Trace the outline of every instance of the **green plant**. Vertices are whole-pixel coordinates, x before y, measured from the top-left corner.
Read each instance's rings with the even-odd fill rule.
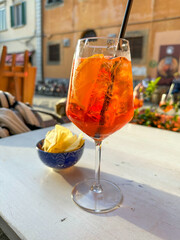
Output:
[[[157,123],[160,119],[160,117],[157,113],[157,110],[156,109],[152,110],[151,108],[147,108],[142,110],[136,109],[134,112],[134,117],[132,122],[135,123],[147,126],[156,127],[157,127]]]
[[[158,113],[157,109],[156,107],[152,107],[143,109],[136,109],[134,112],[134,116],[132,121],[130,122],[137,124],[164,129],[177,132],[180,132],[180,117],[177,112],[178,112],[179,106],[179,102],[175,104],[173,104],[173,105],[175,112],[174,116],[163,114]]]
[[[157,87],[158,82],[160,81],[161,77],[157,77],[155,80],[151,80],[148,84],[148,85],[144,92],[145,98],[151,98],[152,95]]]
[[[157,106],[153,105],[149,106],[151,107],[138,108],[134,110],[134,116],[131,122],[135,124],[139,124],[141,125],[159,128],[173,131],[178,132],[180,132],[180,116],[178,115],[178,111],[180,107],[180,100],[175,103],[173,103],[169,100],[160,106],[163,111],[166,112],[172,109],[174,110],[174,115],[169,115],[163,114],[158,112],[158,110]],[[140,87],[139,92],[143,92],[144,96],[144,98],[149,99],[150,99],[157,87],[157,85],[161,78],[159,77],[153,81],[153,80],[149,82],[147,87],[145,90],[141,88]]]

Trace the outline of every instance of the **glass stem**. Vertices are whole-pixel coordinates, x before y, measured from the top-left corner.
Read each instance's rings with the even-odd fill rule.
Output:
[[[93,186],[92,185],[91,190],[95,192],[100,193],[103,191],[102,187],[100,183],[100,174],[101,158],[101,151],[102,141],[95,141],[95,182]]]

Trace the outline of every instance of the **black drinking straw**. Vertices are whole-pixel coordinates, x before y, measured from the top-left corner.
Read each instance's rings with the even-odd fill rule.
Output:
[[[118,43],[118,51],[120,48],[120,38],[124,38],[126,29],[127,26],[130,13],[133,1],[134,0],[128,0],[126,7],[126,8],[123,20],[119,34],[118,39],[119,40]]]
[[[118,38],[118,43],[117,50],[119,50],[121,49],[120,38],[123,38],[125,34],[126,28],[127,26],[130,13],[133,1],[134,0],[128,0],[126,7],[125,13],[121,27],[120,32]],[[110,100],[112,93],[113,86],[114,82],[114,75],[112,72],[111,81],[112,79],[111,83],[108,88],[106,93],[105,98],[101,111],[100,115],[101,115],[100,121],[99,124],[101,126],[104,125],[105,118],[104,114],[107,109],[109,105]],[[94,137],[97,138],[99,138],[100,134],[99,136],[100,128],[101,128],[100,126],[98,130]],[[117,64],[116,62],[115,64]]]

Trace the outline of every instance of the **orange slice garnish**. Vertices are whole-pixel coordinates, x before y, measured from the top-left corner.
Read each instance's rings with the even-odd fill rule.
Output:
[[[72,88],[75,102],[82,108],[85,109],[87,108],[90,100],[92,91],[96,82],[98,79],[98,75],[102,64],[104,59],[104,55],[102,54],[97,54],[88,58],[82,59],[80,63],[76,69],[74,75],[74,79]]]

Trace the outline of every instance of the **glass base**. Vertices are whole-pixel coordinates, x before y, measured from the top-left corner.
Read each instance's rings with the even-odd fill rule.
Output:
[[[119,208],[123,200],[123,196],[119,187],[113,183],[106,180],[101,180],[101,185],[99,186],[94,186],[94,179],[89,179],[76,184],[72,191],[72,195],[71,195],[74,202],[80,207],[85,210],[89,212],[98,213],[102,213],[109,212],[118,208]]]

